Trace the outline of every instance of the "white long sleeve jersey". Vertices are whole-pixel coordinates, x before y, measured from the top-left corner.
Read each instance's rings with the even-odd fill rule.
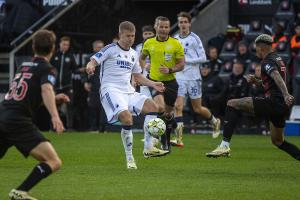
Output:
[[[200,72],[200,67],[201,63],[205,62],[207,58],[206,57],[205,51],[203,47],[202,43],[200,39],[195,33],[191,32],[188,36],[184,37],[182,37],[178,34],[177,33],[174,37],[179,40],[184,48],[185,58],[185,63],[184,70],[176,73],[176,79],[181,80],[197,80],[201,79]]]
[[[120,91],[122,93],[134,93],[135,89],[132,86],[130,82],[132,73],[141,73],[142,70],[139,64],[138,56],[135,50],[131,48],[128,50],[122,49],[117,43],[113,43],[106,46],[94,55],[92,57],[98,64],[101,67],[100,72],[100,77],[101,93],[103,94],[107,89]]]

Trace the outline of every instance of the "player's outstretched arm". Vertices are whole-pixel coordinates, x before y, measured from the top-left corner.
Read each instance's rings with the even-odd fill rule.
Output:
[[[51,118],[54,130],[56,130],[57,133],[61,133],[65,130],[64,129],[63,123],[62,123],[57,110],[56,103],[55,95],[53,90],[53,86],[49,83],[46,83],[41,86],[41,92],[44,104],[46,107],[51,116]]]
[[[162,92],[166,89],[165,88],[162,82],[155,82],[148,79],[143,75],[139,73],[133,73],[134,79],[141,85],[148,86],[153,88],[160,92]]]
[[[282,93],[284,97],[285,102],[288,106],[292,105],[294,101],[294,97],[288,93],[288,91],[285,83],[281,76],[277,70],[273,70],[270,75],[271,77],[275,82],[278,87]]]
[[[93,75],[96,67],[98,64],[95,59],[91,59],[90,63],[89,61],[86,67],[86,71],[88,75]]]

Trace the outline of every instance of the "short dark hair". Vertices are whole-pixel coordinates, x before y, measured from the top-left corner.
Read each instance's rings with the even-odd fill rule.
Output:
[[[124,21],[120,23],[119,26],[119,33],[120,33],[125,30],[132,32],[135,32],[136,31],[135,26],[132,22],[128,21]]]
[[[170,23],[170,20],[166,17],[162,16],[158,16],[157,18],[156,16],[155,23],[155,27],[157,25],[159,21],[169,21]]]
[[[187,18],[190,23],[192,19],[192,17],[188,12],[182,11],[177,15],[178,19],[179,17],[183,17]]]
[[[54,48],[56,39],[54,32],[47,30],[40,30],[38,31],[37,31],[33,38],[32,45],[32,46],[34,53],[39,55],[46,56],[50,54]]]
[[[155,31],[152,25],[146,25],[142,27],[142,30],[143,34],[145,32],[151,32],[155,33]]]
[[[68,36],[64,36],[60,38],[60,42],[65,41],[71,42],[71,38]]]

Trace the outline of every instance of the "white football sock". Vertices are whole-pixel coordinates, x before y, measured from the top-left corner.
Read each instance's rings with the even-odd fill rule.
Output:
[[[157,118],[157,116],[155,115],[147,115],[145,116],[144,125],[144,140],[145,138],[144,145],[144,150],[147,150],[153,148],[152,138],[153,138],[149,133],[146,127],[150,120]]]
[[[122,128],[121,132],[121,136],[125,152],[126,156],[127,161],[128,160],[132,160],[134,159],[133,156],[132,152],[133,144],[133,137],[132,130],[126,130]]]
[[[230,145],[230,143],[226,141],[222,140],[221,144],[219,145],[222,147],[226,147],[224,146],[229,147]]]
[[[212,118],[209,120],[212,125],[216,124],[217,123],[217,119],[212,115]]]

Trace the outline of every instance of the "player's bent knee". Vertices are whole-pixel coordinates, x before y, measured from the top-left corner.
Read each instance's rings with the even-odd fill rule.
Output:
[[[131,113],[128,111],[124,111],[120,113],[118,117],[120,121],[122,124],[123,125],[132,125],[133,123],[133,121]]]
[[[47,163],[51,168],[53,172],[57,171],[61,168],[62,164],[62,163],[61,159],[57,157],[57,158],[54,159],[47,162]]]

